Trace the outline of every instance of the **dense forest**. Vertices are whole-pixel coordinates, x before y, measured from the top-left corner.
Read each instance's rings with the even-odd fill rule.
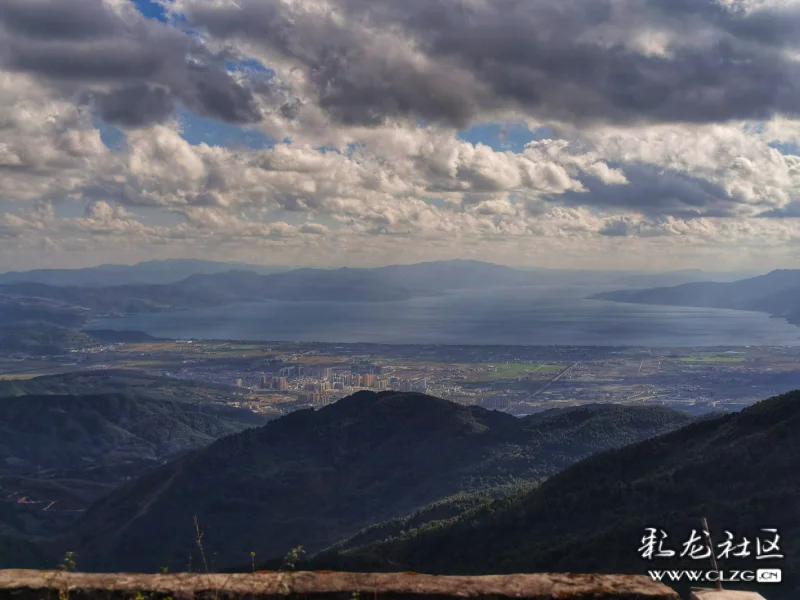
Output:
[[[764,528],[778,528],[783,560],[730,559],[721,563],[722,568],[737,569],[769,566],[783,568],[785,583],[769,595],[770,600],[788,600],[800,597],[798,583],[800,519],[800,391],[758,403],[745,411],[689,425],[675,432],[590,457],[555,475],[534,490],[518,492],[491,502],[478,503],[453,519],[429,523],[392,534],[379,543],[364,537],[365,544],[321,553],[310,563],[317,567],[357,570],[412,570],[422,572],[464,574],[554,571],[644,573],[649,569],[704,568],[687,559],[651,563],[641,559],[638,551],[646,528],[655,527],[669,533],[669,543],[678,549],[705,516],[718,543],[725,539],[724,530],[749,538],[754,545]]]
[[[374,523],[405,516],[431,503],[460,492],[482,490],[523,480],[538,481],[593,453],[672,430],[693,421],[693,417],[664,408],[588,407],[570,412],[523,419],[418,394],[360,392],[321,410],[296,412],[259,428],[230,436],[138,478],[93,505],[70,539],[89,569],[157,570],[162,566],[185,570],[195,514],[203,525],[209,554],[216,554],[218,569],[248,561],[251,551],[263,557],[283,555],[287,549],[301,544],[311,551],[320,550]]]

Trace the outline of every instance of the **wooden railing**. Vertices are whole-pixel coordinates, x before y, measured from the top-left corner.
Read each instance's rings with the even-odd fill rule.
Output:
[[[678,594],[662,584],[653,582],[647,576],[546,574],[502,575],[472,577],[423,575],[412,573],[374,574],[329,572],[258,572],[251,574],[176,574],[154,575],[121,573],[109,574],[8,570],[0,572],[0,599],[26,600],[51,598],[55,600],[179,600],[183,599],[248,600],[262,599],[345,600],[407,600],[486,599],[577,600],[679,600]]]

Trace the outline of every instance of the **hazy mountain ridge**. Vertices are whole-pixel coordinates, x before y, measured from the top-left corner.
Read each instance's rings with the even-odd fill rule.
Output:
[[[87,333],[48,323],[39,323],[21,322],[14,325],[0,326],[0,347],[5,354],[18,353],[36,355],[55,355],[62,354],[70,349],[84,347],[96,344],[97,340]]]
[[[406,265],[353,269],[296,269],[262,275],[248,265],[234,269],[229,264],[197,262],[199,271],[180,279],[163,283],[140,283],[110,284],[115,278],[106,278],[104,286],[98,283],[97,273],[104,273],[105,266],[90,270],[89,283],[81,285],[82,278],[60,275],[56,278],[33,275],[29,281],[24,273],[0,279],[0,297],[19,306],[16,310],[34,312],[28,318],[63,325],[66,319],[83,322],[91,316],[106,316],[220,306],[240,302],[271,300],[361,302],[401,301],[422,296],[445,294],[459,289],[509,287],[584,281],[584,276],[557,271],[527,271],[478,261],[455,260]],[[668,278],[688,276],[677,273],[662,275]],[[182,273],[186,273],[194,262],[189,261]],[[34,308],[44,306],[48,310],[35,312]],[[135,271],[138,266],[124,269]]]
[[[550,475],[589,454],[680,427],[693,418],[669,409],[612,407],[592,411],[590,418],[576,419],[572,426],[555,418],[551,436],[542,435],[549,426],[543,419],[525,419],[416,394],[360,392],[322,410],[297,412],[254,430],[231,436],[147,474],[123,487],[93,506],[78,529],[72,546],[84,556],[87,568],[156,570],[162,566],[185,569],[193,515],[197,514],[205,529],[206,551],[218,554],[218,568],[246,563],[252,550],[262,557],[283,555],[288,548],[301,544],[311,551],[321,549],[373,523],[405,515],[432,502],[461,491],[486,489],[521,479],[537,480]]]
[[[696,562],[679,559],[652,563],[641,560],[637,551],[646,527],[663,528],[670,536],[668,546],[680,548],[692,528],[699,528],[700,517],[708,517],[717,544],[724,540],[723,529],[755,539],[761,528],[779,528],[784,561],[724,561],[722,568],[782,567],[787,582],[768,597],[781,600],[798,597],[800,518],[800,392],[794,392],[756,404],[740,412],[693,424],[671,433],[587,458],[546,481],[537,489],[475,506],[461,518],[405,532],[391,540],[318,556],[313,568],[368,570],[413,570],[422,572],[464,574],[526,572],[588,572],[645,573],[647,569],[698,568]]]
[[[739,280],[748,276],[757,276],[752,273],[709,272],[698,269],[688,269],[659,273],[638,273],[616,277],[609,280],[615,284],[638,287],[659,287],[674,286],[697,282],[729,282]]]
[[[0,285],[0,295],[23,305],[23,309],[50,303],[85,319],[89,316],[113,315],[226,305],[237,302],[268,300],[347,301],[365,302],[406,300],[416,296],[444,293],[454,289],[479,286],[517,285],[535,282],[535,273],[527,273],[500,266],[468,261],[451,261],[446,263],[434,263],[373,269],[302,269],[268,275],[260,275],[251,271],[230,270],[226,272],[209,274],[194,274],[174,283],[158,285],[124,285],[100,287],[58,286],[27,282]],[[64,319],[57,314],[49,319],[46,314],[37,314],[38,319],[59,323]]]
[[[0,273],[0,285],[19,283],[37,283],[56,286],[74,286],[97,287],[128,284],[161,284],[174,283],[194,274],[211,274],[229,271],[234,269],[250,271],[261,274],[280,272],[289,268],[280,266],[265,266],[233,262],[219,262],[194,259],[168,259],[142,262],[134,265],[125,265],[107,264],[93,267],[70,269],[41,269]]]
[[[766,312],[774,316],[784,318],[794,324],[800,324],[800,270],[777,270],[764,275],[729,283],[709,282],[684,284],[679,286],[641,290],[624,290],[600,293],[591,297],[594,299],[609,300],[618,302],[720,308]]]

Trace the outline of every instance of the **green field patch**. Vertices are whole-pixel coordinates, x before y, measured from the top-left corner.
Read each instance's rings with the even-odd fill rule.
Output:
[[[486,380],[490,381],[495,380],[514,379],[528,375],[539,375],[544,374],[548,375],[560,373],[565,367],[564,365],[542,364],[516,363],[510,363],[508,364],[486,365],[480,365],[486,371],[479,373],[475,373],[472,378],[479,380]]]
[[[740,363],[746,360],[745,356],[717,355],[702,355],[704,356],[688,357],[679,358],[681,362],[701,362],[724,363]]]
[[[255,345],[233,345],[235,346],[212,347],[206,349],[221,354],[237,354],[256,353],[261,353],[261,346]]]
[[[339,364],[349,362],[352,360],[345,357],[320,355],[314,356],[301,357],[295,360],[289,361],[285,364],[313,366],[320,365]]]
[[[119,362],[115,364],[115,367],[124,369],[128,368],[132,368],[134,369],[142,367],[166,366],[163,361],[153,360],[132,360],[128,359]]]

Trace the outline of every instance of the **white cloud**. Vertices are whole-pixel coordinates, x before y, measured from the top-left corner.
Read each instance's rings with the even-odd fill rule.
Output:
[[[197,249],[209,257],[247,254],[249,247],[275,248],[271,261],[294,260],[305,250],[308,261],[392,260],[402,248],[419,259],[473,255],[506,262],[518,256],[552,265],[617,264],[624,244],[638,261],[673,261],[676,268],[695,249],[700,260],[740,245],[752,248],[751,257],[789,261],[798,236],[800,157],[781,154],[770,143],[800,144],[800,121],[776,114],[763,122],[708,118],[692,93],[711,98],[722,91],[690,86],[670,92],[670,98],[627,98],[634,113],[648,102],[674,103],[666,115],[658,106],[629,120],[619,115],[621,99],[584,69],[609,66],[608,79],[627,75],[646,78],[639,66],[648,63],[669,81],[683,82],[684,72],[671,71],[689,50],[705,57],[711,42],[737,33],[707,19],[700,7],[667,13],[656,2],[647,10],[627,0],[613,0],[610,15],[580,16],[571,0],[559,7],[537,0],[514,10],[520,25],[539,13],[544,24],[560,17],[579,42],[598,49],[590,64],[576,65],[554,32],[536,26],[535,40],[524,40],[511,17],[489,13],[506,0],[470,2],[490,63],[506,48],[508,60],[489,73],[462,39],[461,16],[420,2],[363,4],[360,0],[244,2],[242,14],[232,12],[227,1],[179,0],[164,6],[198,21],[204,32],[192,54],[216,69],[225,58],[255,57],[277,72],[274,80],[254,83],[241,73],[212,80],[219,95],[203,96],[204,86],[174,55],[157,76],[138,78],[143,104],[128,104],[125,92],[103,110],[119,113],[127,137],[125,147],[112,152],[103,144],[87,94],[120,91],[118,76],[59,81],[42,67],[24,68],[7,57],[0,79],[0,252],[28,252],[33,256],[101,254],[119,247],[144,258],[155,245],[180,255]],[[186,142],[167,102],[158,105],[158,85],[193,110],[221,118],[253,117],[251,125],[283,141],[268,149],[227,148]],[[458,139],[457,124],[519,121],[555,130],[554,139],[535,140],[516,153]],[[184,43],[177,32],[141,19],[128,0],[104,0],[133,46],[162,43],[170,50]],[[575,79],[564,78],[549,64],[531,65],[526,52],[534,41],[575,72]],[[729,0],[730,13],[778,10],[792,18],[789,3]],[[625,48],[631,63],[614,63],[613,48]],[[752,20],[750,44],[766,45]],[[575,112],[583,106],[596,117],[584,123]],[[790,52],[796,44],[783,40],[782,49]],[[22,41],[37,49],[34,35]]]

